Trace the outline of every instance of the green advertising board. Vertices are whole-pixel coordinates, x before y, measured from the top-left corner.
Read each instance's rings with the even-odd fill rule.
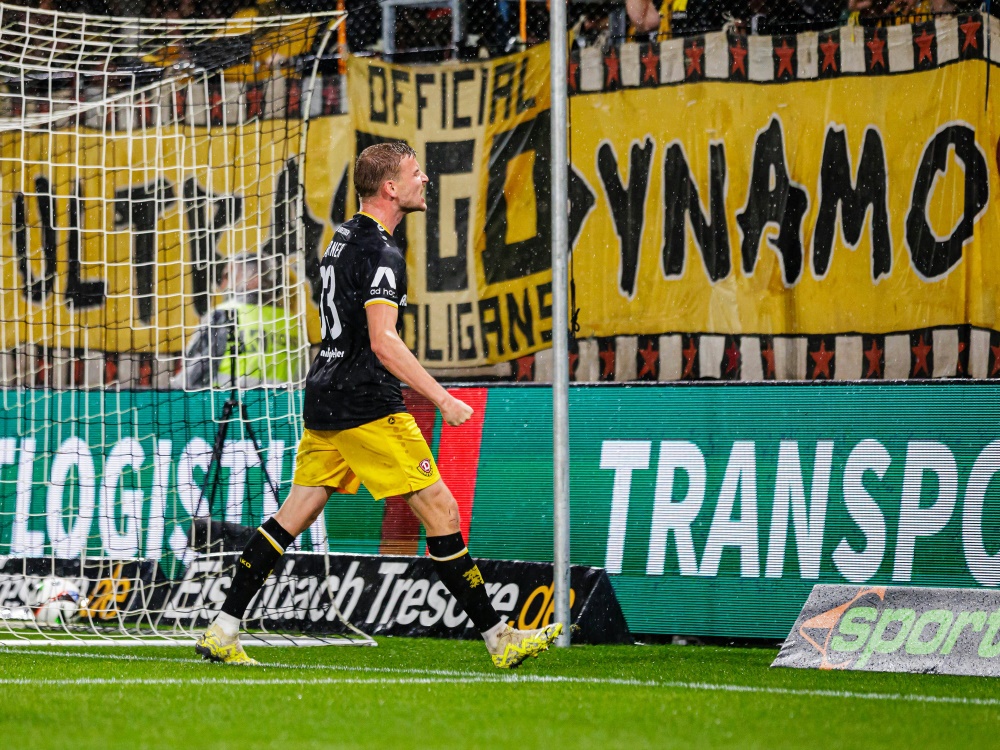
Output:
[[[607,568],[632,632],[784,638],[815,583],[979,587],[1000,586],[1000,411],[995,384],[954,382],[917,384],[715,384],[574,387],[570,394],[572,562]],[[200,494],[224,394],[165,392],[75,392],[7,391],[0,426],[0,555],[89,555],[158,557],[173,570],[189,559],[185,531]],[[503,559],[552,560],[551,392],[545,387],[501,387],[457,389],[484,407],[479,418],[458,429],[442,425],[439,417],[422,426],[467,515],[470,546],[477,556]],[[221,520],[255,524],[276,502],[265,488],[261,463],[288,489],[298,431],[296,395],[260,391],[247,394],[248,409],[263,446],[258,460],[240,424],[231,429],[213,515]],[[359,553],[377,553],[387,539],[386,508],[362,491],[357,497],[333,496],[322,523],[300,545]]]

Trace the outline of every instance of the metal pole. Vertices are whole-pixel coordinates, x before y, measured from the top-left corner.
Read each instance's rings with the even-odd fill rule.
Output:
[[[553,505],[554,533],[554,617],[565,626],[555,645],[566,647],[570,646],[570,545],[568,392],[569,374],[568,341],[569,319],[568,298],[568,176],[567,123],[567,51],[566,0],[552,0],[550,13],[551,77],[551,176],[553,335],[553,441],[554,491]]]

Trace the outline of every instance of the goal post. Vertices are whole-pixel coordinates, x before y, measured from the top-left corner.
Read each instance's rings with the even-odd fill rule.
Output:
[[[301,393],[311,338],[306,316],[314,302],[318,222],[308,217],[304,199],[307,132],[324,66],[331,65],[344,12],[234,19],[180,20],[97,17],[0,5],[0,443],[0,643],[187,643],[204,619],[167,617],[165,592],[210,560],[216,573],[235,559],[206,540],[197,548],[192,520],[197,517],[253,528],[275,509],[291,478],[291,460],[301,421]],[[257,606],[257,641],[375,643],[332,612],[330,634],[301,638],[263,626],[283,618]],[[328,550],[322,523],[305,532],[296,551],[323,558]],[[227,477],[225,492],[211,492],[212,472]],[[337,610],[333,597],[317,592],[314,601]],[[76,617],[69,617],[73,596],[81,601]]]

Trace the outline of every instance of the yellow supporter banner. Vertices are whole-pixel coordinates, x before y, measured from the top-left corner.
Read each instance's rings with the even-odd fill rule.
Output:
[[[371,143],[401,139],[412,145],[430,178],[427,213],[409,215],[396,233],[408,256],[409,304],[402,312],[405,340],[428,368],[466,368],[508,361],[548,347],[551,340],[549,47],[543,44],[517,55],[465,64],[405,66],[358,58],[348,61],[349,116],[320,117],[309,123],[304,176],[299,173],[300,120],[264,120],[227,128],[171,126],[108,135],[82,127],[55,134],[10,132],[0,135],[0,349],[35,343],[69,349],[179,353],[186,336],[219,299],[210,268],[219,258],[274,242],[289,256],[295,309],[305,308],[310,342],[318,342],[318,260],[336,228],[357,209],[350,171],[356,153]],[[893,76],[855,76],[764,85],[719,80],[579,94],[570,99],[570,236],[580,337],[668,333],[785,334],[876,333],[965,324],[997,329],[1000,263],[987,242],[999,234],[995,158],[998,129],[982,61],[962,61],[929,70]],[[294,211],[301,182],[306,209],[299,227]]]
[[[437,368],[476,366],[509,360],[551,346],[551,291],[549,173],[549,76],[547,44],[516,55],[468,64],[407,67],[353,57],[348,64],[349,99],[357,150],[384,140],[401,140],[413,147],[429,179],[427,213],[409,215],[396,235],[406,246],[408,274],[408,305],[403,311],[404,339],[426,366]]]
[[[998,128],[992,118],[996,93],[987,94],[987,64],[970,60],[902,76],[860,76],[769,85],[711,82],[574,96],[571,101],[572,165],[598,198],[573,253],[581,336],[691,332],[761,334],[880,333],[962,323],[997,329],[997,300],[1000,295],[1000,258],[991,243],[1000,233],[995,158]]]
[[[295,227],[295,193],[297,189],[300,121],[268,120],[222,129],[173,126],[110,136],[82,127],[55,134],[4,133],[0,140],[0,209],[3,217],[0,235],[0,343],[5,351],[25,343],[77,350],[180,352],[186,335],[220,299],[212,279],[214,266],[225,256],[277,242],[272,252],[289,255],[292,306],[304,305],[310,341],[318,341],[318,324],[312,299],[317,292],[295,270],[304,259],[305,270],[342,218],[331,212],[351,155],[346,117],[324,117],[310,124],[308,147],[320,155],[304,176],[307,209],[301,238]]]

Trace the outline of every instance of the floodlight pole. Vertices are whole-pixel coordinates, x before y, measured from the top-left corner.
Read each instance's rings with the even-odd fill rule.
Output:
[[[557,646],[568,647],[570,643],[570,548],[568,384],[569,380],[568,336],[569,325],[568,246],[567,53],[566,0],[552,0],[550,9],[551,91],[550,131],[551,139],[552,297],[553,301],[552,318],[553,379],[552,386],[553,416],[553,448],[554,592],[554,621],[563,623],[564,629],[556,642]]]

